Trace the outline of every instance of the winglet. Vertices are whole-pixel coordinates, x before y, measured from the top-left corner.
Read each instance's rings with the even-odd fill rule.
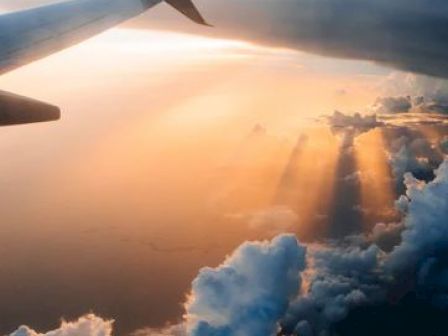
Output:
[[[165,0],[166,4],[167,3],[186,16],[195,22],[202,25],[211,26],[211,25],[207,23],[191,0]]]

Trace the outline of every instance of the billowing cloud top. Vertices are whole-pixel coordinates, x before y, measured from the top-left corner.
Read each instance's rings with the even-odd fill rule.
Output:
[[[17,330],[9,336],[112,336],[112,325],[113,321],[107,321],[100,318],[92,314],[90,314],[80,318],[78,321],[72,322],[63,322],[60,328],[46,333],[39,333],[33,330],[26,326],[22,326]]]
[[[190,300],[186,305],[186,314],[183,323],[163,330],[144,329],[135,336],[178,336],[187,334],[193,336],[219,336],[238,335],[247,336],[274,335],[281,331],[283,335],[309,336],[316,335],[333,335],[337,324],[348,316],[353,309],[363,306],[387,304],[388,295],[399,285],[402,291],[413,291],[419,294],[419,299],[439,307],[448,307],[447,267],[446,256],[448,249],[448,231],[445,220],[448,209],[448,158],[435,173],[435,180],[425,183],[407,174],[405,178],[407,193],[399,201],[405,213],[402,225],[379,225],[374,230],[374,235],[401,235],[401,240],[390,253],[383,251],[364,235],[343,241],[305,246],[299,243],[294,235],[280,235],[271,241],[244,243],[217,268],[203,268],[193,282]],[[9,336],[110,336],[112,324],[93,315],[89,315],[71,323],[63,323],[59,329],[43,334],[38,333],[26,327],[21,327]],[[403,288],[403,277],[407,280],[409,288]],[[384,330],[384,335],[392,335],[388,330]]]
[[[245,243],[217,269],[203,268],[193,283],[192,297],[187,307],[190,334],[194,336],[227,335],[269,335],[274,334],[278,327],[277,323],[287,310],[290,301],[297,293],[300,287],[300,273],[305,267],[305,248],[300,245],[294,235],[282,235],[270,242],[254,243]]]

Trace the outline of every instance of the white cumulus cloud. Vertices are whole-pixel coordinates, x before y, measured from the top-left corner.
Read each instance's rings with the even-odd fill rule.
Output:
[[[189,332],[192,336],[231,335],[243,335],[248,336],[271,335],[276,332],[280,318],[285,314],[290,302],[299,291],[301,280],[301,272],[305,267],[305,257],[306,249],[299,243],[294,235],[281,235],[269,242],[244,243],[220,266],[216,268],[203,268],[193,282],[191,298],[186,307]]]
[[[26,326],[22,326],[8,336],[112,336],[112,329],[113,321],[109,320],[105,320],[92,314],[89,314],[73,322],[67,322],[63,321],[60,328],[50,331],[44,333],[40,333]]]

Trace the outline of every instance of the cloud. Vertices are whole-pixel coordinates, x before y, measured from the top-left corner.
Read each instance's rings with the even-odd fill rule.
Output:
[[[430,175],[429,179],[433,177],[433,172],[427,160],[423,157],[417,157],[417,156],[409,145],[405,144],[397,151],[391,154],[390,161],[392,165],[393,173],[397,178],[403,177],[405,172],[411,172],[423,179],[427,178],[428,175]]]
[[[132,333],[130,336],[187,336],[187,334],[185,326],[183,323],[180,323],[176,325],[170,325],[164,328],[146,328],[138,330]]]
[[[392,96],[388,97],[379,97],[374,104],[371,109],[375,114],[395,114],[412,112],[417,113],[425,113],[448,114],[448,103],[436,100],[429,100],[428,102],[424,96],[417,96],[413,97],[407,96],[401,96],[395,97]]]
[[[278,327],[278,323],[288,308],[290,302],[297,294],[301,286],[301,273],[305,267],[305,260],[306,248],[298,242],[294,235],[281,235],[270,241],[245,243],[237,249],[218,268],[203,268],[193,282],[190,298],[186,305],[186,311],[185,320],[179,324],[160,329],[147,328],[135,331],[132,336],[189,336],[235,335],[254,336],[274,334]],[[112,336],[112,321],[106,321],[94,315],[89,314],[75,322],[63,322],[60,328],[43,334],[38,333],[27,327],[23,326],[8,336]]]
[[[387,306],[406,307],[405,295],[411,292],[417,293],[419,300],[414,303],[448,310],[448,227],[445,222],[448,211],[448,158],[435,171],[433,180],[427,182],[417,179],[407,172],[404,177],[405,193],[398,202],[404,215],[401,223],[379,224],[370,233],[351,239],[347,238],[305,245],[301,244],[294,235],[279,235],[271,241],[243,243],[217,268],[203,268],[193,282],[190,297],[185,305],[186,313],[181,324],[160,330],[147,329],[136,332],[136,336],[181,336],[274,335],[281,330],[282,335],[318,336],[323,335],[334,335],[338,325],[344,321],[351,320],[351,313],[362,307],[375,307],[380,310]],[[110,336],[112,332],[112,322],[103,320],[93,315],[88,315],[75,322],[64,322],[59,329],[41,335],[27,327],[22,327],[9,336]],[[387,250],[383,250],[375,243],[386,237],[395,239],[401,237]],[[415,150],[424,148],[424,144],[414,144]],[[383,335],[395,335],[385,327]],[[387,300],[392,296],[396,298],[395,304]],[[417,309],[414,318],[419,318]]]
[[[67,322],[63,321],[60,328],[44,333],[39,333],[26,326],[22,326],[8,336],[112,336],[112,327],[113,321],[109,320],[104,320],[92,314],[90,314],[80,318],[74,322]]]
[[[352,115],[348,115],[338,111],[334,111],[333,115],[328,117],[328,122],[331,127],[338,128],[350,128],[364,130],[369,130],[383,125],[383,123],[377,120],[377,115],[371,115],[361,116],[358,112]]]
[[[448,160],[445,160],[437,170],[433,181],[426,183],[416,179],[410,174],[405,175],[406,196],[402,196],[400,201],[407,204],[404,208],[406,212],[402,223],[396,223],[389,226],[384,224],[377,226],[366,240],[345,240],[312,247],[308,246],[310,267],[305,272],[304,283],[308,283],[308,287],[291,305],[282,322],[283,332],[287,335],[326,335],[332,335],[336,325],[348,317],[353,309],[364,306],[387,304],[387,298],[397,285],[401,284],[402,295],[411,290],[416,290],[420,298],[433,305],[448,308],[448,259],[445,255],[448,251],[448,227],[445,222],[448,211]],[[396,236],[401,233],[401,239],[389,254],[370,241],[385,236]],[[389,335],[385,329],[384,334]]]
[[[186,318],[190,335],[195,336],[208,335],[243,335],[247,336],[270,335],[274,334],[278,327],[278,321],[285,313],[291,300],[299,291],[301,280],[301,272],[305,267],[305,255],[306,249],[300,245],[294,235],[280,235],[271,242],[245,243],[241,246],[220,266],[214,269],[210,268],[202,269],[192,285],[191,297],[186,306],[187,313]]]
[[[448,103],[448,81],[444,79],[435,78],[427,76],[409,73],[395,72],[388,76],[388,77],[383,84],[384,89],[396,95],[408,95],[416,97],[423,97],[429,101],[434,101],[442,103]]]
[[[259,210],[252,213],[242,217],[247,221],[250,228],[256,230],[261,230],[273,234],[277,234],[282,233],[293,230],[298,223],[299,217],[297,213],[288,207],[283,205],[277,205],[268,208]]]
[[[359,112],[352,115],[343,113],[339,111],[334,111],[333,115],[327,117],[327,121],[330,126],[332,133],[341,136],[341,150],[347,154],[353,150],[354,141],[356,137],[371,130],[384,125],[383,123],[377,120],[376,114],[362,116]]]
[[[446,136],[442,138],[439,143],[439,147],[441,151],[445,154],[448,154],[448,136]]]
[[[413,102],[410,96],[400,96],[396,97],[378,97],[373,106],[374,112],[380,114],[384,113],[388,114],[388,113],[392,114],[397,113],[406,113],[411,110],[413,106]]]
[[[403,223],[400,222],[396,223],[377,223],[372,229],[370,234],[366,237],[368,241],[378,246],[385,251],[389,251],[400,243],[400,238],[401,234],[404,229]]]
[[[333,324],[345,318],[354,307],[365,305],[384,300],[385,290],[377,271],[382,253],[378,247],[372,245],[365,249],[356,246],[342,247],[325,247],[320,246],[311,251],[310,257],[313,261],[313,267],[309,281],[310,283],[308,291],[298,297],[291,305],[282,322],[283,332],[288,335],[292,334],[299,335],[301,330],[306,329],[306,333],[310,335],[324,335],[331,330]]]
[[[434,170],[443,162],[443,157],[436,147],[429,143],[427,139],[421,137],[420,133],[411,132],[407,132],[403,135],[392,141],[388,149],[389,162],[391,166],[396,185],[396,190],[398,194],[402,194],[405,190],[404,179],[405,173],[411,173],[417,178],[424,181],[431,181],[434,177]]]
[[[249,222],[249,226],[254,229],[262,229],[267,231],[276,232],[284,232],[292,229],[298,222],[298,216],[296,212],[285,206],[275,206],[270,208],[253,213]]]
[[[40,333],[26,326],[22,326],[7,336],[110,336],[114,335],[113,330],[113,320],[105,320],[93,314],[89,314],[80,318],[76,321],[70,322],[63,321],[58,329],[50,331],[44,333]],[[129,336],[187,336],[184,324],[179,324],[177,325],[170,325],[164,328],[147,328],[135,331]]]
[[[440,303],[448,304],[448,284],[447,280],[448,268],[446,254],[448,250],[448,226],[446,222],[446,215],[448,211],[448,161],[445,161],[435,172],[436,178],[431,182],[425,183],[416,179],[410,174],[406,174],[405,179],[407,190],[406,195],[401,197],[401,201],[406,204],[407,214],[404,220],[405,229],[402,234],[402,242],[393,250],[388,259],[386,265],[393,273],[400,273],[411,271],[417,275],[418,286],[432,288],[435,292],[429,295],[434,295],[433,299]]]
[[[372,112],[388,114],[413,112],[416,113],[427,113],[448,114],[448,81],[444,79],[435,78],[422,75],[418,75],[406,73],[395,72],[387,77],[387,78],[382,84],[382,89],[387,94],[383,97],[379,97],[371,108]]]

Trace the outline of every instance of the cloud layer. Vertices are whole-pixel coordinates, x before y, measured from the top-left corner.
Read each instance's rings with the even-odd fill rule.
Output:
[[[372,233],[327,243],[307,246],[307,267],[284,267],[292,253],[282,254],[282,258],[272,258],[273,253],[261,253],[261,245],[255,243],[244,245],[218,269],[205,269],[194,282],[192,295],[194,304],[187,305],[187,323],[193,322],[192,335],[248,335],[275,335],[277,323],[281,324],[283,335],[332,335],[338,323],[349,317],[354,309],[366,306],[388,304],[388,299],[392,294],[400,298],[407,293],[414,291],[428,304],[444,307],[448,304],[448,288],[447,284],[448,264],[445,255],[448,248],[448,229],[444,220],[448,211],[448,159],[436,170],[434,180],[426,182],[416,179],[409,174],[405,175],[406,194],[398,202],[405,215],[402,223],[378,224]],[[274,251],[288,241],[293,251],[298,248],[292,236],[279,236],[269,245],[264,244],[263,250]],[[386,252],[373,242],[383,239],[395,238],[401,234],[401,238],[391,252]],[[285,281],[286,270],[297,272],[293,282]],[[269,288],[269,300],[259,300],[260,293]],[[277,274],[283,274],[276,283],[283,286],[269,286]],[[261,314],[266,305],[278,308]],[[300,289],[293,285],[303,278]],[[396,286],[401,287],[401,295],[396,292]],[[404,278],[406,284],[400,285]],[[291,300],[295,292],[296,298]],[[236,262],[241,257],[241,262]]]
[[[289,305],[289,301],[299,292],[301,280],[300,272],[305,268],[305,248],[301,246],[293,235],[283,235],[276,238],[270,243],[266,242],[258,243],[246,243],[239,247],[222,265],[215,269],[209,268],[202,269],[192,286],[191,300],[187,305],[187,320],[189,332],[192,336],[231,335],[270,335],[275,333],[278,327],[278,322],[285,313]]]
[[[415,292],[423,304],[448,310],[448,227],[445,222],[448,211],[448,159],[446,159],[434,173],[435,178],[428,182],[421,181],[407,173],[404,178],[407,193],[399,198],[398,205],[404,214],[402,223],[380,224],[370,233],[317,244],[301,245],[294,235],[282,234],[270,241],[245,243],[238,248],[217,268],[203,268],[193,282],[191,294],[186,306],[186,314],[182,324],[162,330],[142,330],[135,334],[141,336],[169,335],[218,336],[238,335],[245,336],[274,335],[278,334],[307,336],[333,335],[339,323],[350,317],[351,313],[358,308],[376,305],[381,313],[382,306],[392,304],[387,300],[394,295],[397,307],[407,293]],[[21,327],[9,336],[111,336],[112,322],[103,320],[93,315],[88,315],[75,322],[69,323],[64,322],[59,329],[43,334],[38,333],[26,327]],[[375,244],[378,239],[402,234],[390,253]],[[385,327],[383,335],[393,335]]]
[[[112,327],[113,321],[107,321],[100,318],[92,314],[90,314],[80,318],[74,322],[62,322],[60,328],[44,333],[39,333],[26,326],[22,326],[8,336],[112,336]]]
[[[406,173],[405,182],[408,191],[400,200],[401,208],[406,211],[402,226],[392,224],[390,231],[386,225],[376,228],[375,234],[394,235],[401,231],[401,240],[391,253],[386,253],[374,244],[353,240],[346,245],[340,242],[333,246],[320,246],[309,250],[313,265],[308,292],[299,296],[291,306],[282,323],[286,335],[318,335],[331,333],[336,323],[347,317],[352,309],[357,307],[382,303],[395,291],[398,284],[404,295],[411,291],[417,292],[420,298],[429,304],[444,308],[448,306],[448,288],[447,284],[448,268],[446,253],[448,246],[448,230],[445,219],[448,212],[448,161],[445,161],[435,173],[435,179],[427,184]]]
[[[442,161],[447,140],[443,138],[437,147],[415,129],[391,127],[385,133],[390,163],[401,195],[396,204],[403,215],[402,220],[394,223],[379,223],[369,232],[350,237],[338,236],[336,240],[304,245],[293,235],[279,235],[271,241],[245,243],[235,250],[222,264],[215,268],[203,268],[193,282],[191,292],[185,307],[186,314],[181,324],[162,329],[145,329],[135,332],[135,336],[219,336],[236,335],[247,336],[274,335],[281,331],[283,335],[333,335],[338,325],[351,317],[352,312],[363,307],[401,304],[406,293],[416,293],[418,298],[430,306],[448,310],[448,227],[445,222],[448,211],[448,160]],[[430,101],[443,105],[448,99],[447,88],[443,81],[409,78],[407,90],[416,96],[396,95],[377,100],[377,105],[391,113],[401,113]],[[92,315],[88,315],[74,322],[63,322],[60,328],[46,333],[39,333],[24,325],[9,336],[111,336],[113,323]],[[346,163],[350,158],[355,136],[376,127],[386,127],[386,123],[377,120],[376,115],[364,117],[359,114],[348,116],[336,111],[328,120],[333,128],[342,132],[341,157]],[[274,206],[244,217],[251,227],[276,232],[288,229],[297,223],[297,214],[285,206]],[[348,169],[349,174],[341,178],[346,185],[359,183],[359,172]],[[350,193],[342,191],[346,200]],[[256,126],[255,132],[265,132]],[[341,216],[337,222],[344,223]],[[395,297],[392,304],[389,297]]]
[[[439,79],[426,76],[407,73],[401,73],[397,72],[390,75],[383,83],[383,89],[386,93],[384,97],[379,97],[371,108],[373,113],[391,114],[412,112],[417,113],[429,113],[448,114],[448,81],[443,79]]]

